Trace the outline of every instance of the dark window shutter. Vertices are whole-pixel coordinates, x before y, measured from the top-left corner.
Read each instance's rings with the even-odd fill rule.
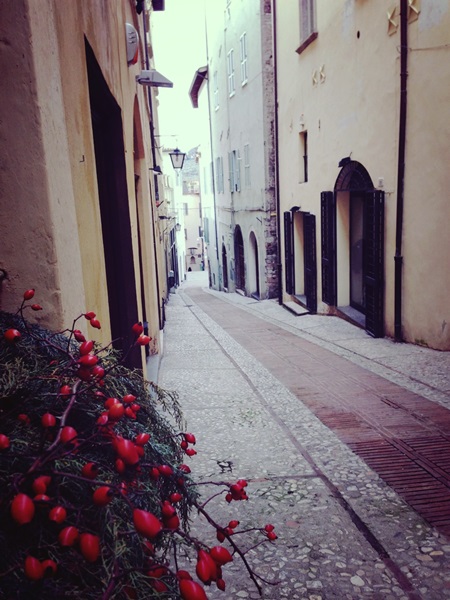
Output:
[[[305,294],[307,302],[307,307],[310,312],[315,313],[317,312],[317,275],[316,252],[316,220],[315,215],[305,214],[303,216],[304,248],[304,268]]]
[[[290,211],[286,211],[284,214],[284,239],[285,261],[285,281],[286,293],[290,294],[294,294],[294,280],[293,276],[294,272],[293,238],[292,231],[292,216]]]
[[[332,306],[336,306],[337,300],[336,267],[336,211],[335,196],[333,192],[321,192],[321,258],[322,280],[322,301]]]
[[[377,190],[365,194],[364,219],[364,285],[366,316],[366,321],[365,325],[366,331],[375,337],[383,337],[384,333],[384,192]]]

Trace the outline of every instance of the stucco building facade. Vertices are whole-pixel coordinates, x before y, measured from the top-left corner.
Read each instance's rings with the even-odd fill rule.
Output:
[[[275,28],[278,192],[279,204],[282,301],[294,302],[312,312],[336,314],[360,324],[373,336],[385,336],[440,349],[450,350],[450,237],[448,233],[450,174],[447,164],[450,154],[450,6],[448,0],[381,0],[376,2],[311,0],[272,1]]]
[[[207,78],[210,124],[210,143],[212,163],[204,178],[207,183],[209,174],[213,174],[214,202],[210,202],[207,193],[205,199],[205,215],[208,220],[206,226],[211,269],[219,268],[209,276],[213,287],[232,292],[236,291],[262,299],[277,296],[277,261],[274,162],[274,111],[272,41],[272,26],[270,2],[262,0],[237,0],[232,2],[224,1],[206,4],[206,18],[208,65],[197,72],[198,80]],[[209,228],[214,217],[216,228],[214,232]]]
[[[2,2],[0,7],[2,94],[0,99],[2,160],[0,208],[0,264],[2,279],[0,286],[0,309],[15,310],[24,289],[34,287],[44,311],[33,316],[52,329],[63,329],[72,323],[73,318],[88,310],[96,311],[102,330],[89,331],[89,336],[105,344],[113,338],[118,348],[127,348],[131,325],[138,320],[145,323],[152,338],[150,354],[158,353],[164,316],[163,306],[167,295],[167,277],[157,204],[161,194],[153,168],[160,161],[153,137],[158,122],[154,107],[157,88],[140,85],[135,78],[143,70],[152,68],[151,40],[149,36],[151,13],[162,3],[110,0],[66,2],[54,0],[20,0],[14,3]],[[141,367],[145,362],[144,349],[130,354],[129,365]]]

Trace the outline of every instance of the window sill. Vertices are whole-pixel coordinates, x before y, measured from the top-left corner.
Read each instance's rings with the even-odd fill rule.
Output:
[[[300,54],[318,37],[318,32],[313,32],[306,38],[296,50],[297,53]]]

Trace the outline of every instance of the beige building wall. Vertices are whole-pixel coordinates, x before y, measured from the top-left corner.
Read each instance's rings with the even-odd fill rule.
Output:
[[[300,52],[300,2],[276,2],[276,36],[280,215],[295,206],[316,216],[317,295],[319,312],[334,312],[334,308],[323,302],[321,272],[321,192],[334,190],[341,169],[337,164],[346,156],[364,166],[374,186],[385,194],[384,249],[384,330],[386,335],[394,337],[394,257],[396,249],[397,189],[400,89],[400,1],[359,2],[351,0],[319,0],[307,4],[315,5],[317,38]],[[450,153],[450,63],[447,58],[450,35],[450,6],[447,0],[424,0],[415,3],[420,15],[411,12],[408,25],[408,88],[403,235],[402,333],[404,340],[428,345],[433,348],[450,349],[450,305],[448,299],[450,288],[450,239],[448,235],[450,172],[447,166]],[[337,196],[337,306],[349,305],[349,192],[339,192]],[[308,181],[304,183],[301,135],[307,132]],[[285,264],[284,239],[282,234],[282,263]],[[285,302],[291,299],[283,284]]]
[[[109,342],[111,338],[110,315],[98,181],[91,113],[85,40],[91,47],[111,95],[119,106],[123,133],[124,186],[128,201],[127,218],[131,251],[137,319],[148,322],[149,333],[153,338],[151,353],[158,352],[161,312],[165,290],[164,253],[158,249],[159,224],[154,212],[154,183],[149,175],[152,158],[149,120],[148,89],[136,83],[136,76],[145,66],[143,15],[138,16],[133,2],[79,0],[75,2],[62,2],[55,0],[20,0],[16,3],[1,3],[0,28],[4,42],[0,55],[4,92],[0,100],[2,123],[0,130],[2,147],[7,150],[1,176],[0,217],[0,267],[7,275],[0,286],[0,309],[15,310],[24,289],[35,286],[37,299],[45,310],[31,316],[47,326],[58,329],[71,324],[74,317],[88,310],[95,311],[102,325],[101,331],[90,329],[89,336],[101,342]],[[139,62],[131,67],[127,64],[125,26],[128,21],[140,32]],[[79,326],[86,328],[87,324],[83,318]]]

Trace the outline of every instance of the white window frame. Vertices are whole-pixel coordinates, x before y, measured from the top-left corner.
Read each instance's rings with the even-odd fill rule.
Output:
[[[299,0],[300,26],[300,45],[296,53],[301,53],[313,40],[317,38],[316,7],[316,0]]]
[[[241,85],[245,85],[248,81],[247,60],[248,56],[247,55],[247,34],[245,31],[240,38],[240,54],[241,76]]]
[[[221,157],[217,157],[216,160],[216,181],[217,193],[224,193],[224,181],[223,162],[223,158]]]
[[[227,59],[228,84],[228,90],[230,98],[235,94],[235,83],[234,60],[234,49],[232,49],[228,52]]]
[[[244,145],[244,183],[245,187],[250,187],[251,185],[250,170],[250,152],[249,145],[248,143]]]
[[[219,92],[218,77],[218,73],[216,70],[213,75],[213,89],[214,109],[216,112],[219,108]]]

